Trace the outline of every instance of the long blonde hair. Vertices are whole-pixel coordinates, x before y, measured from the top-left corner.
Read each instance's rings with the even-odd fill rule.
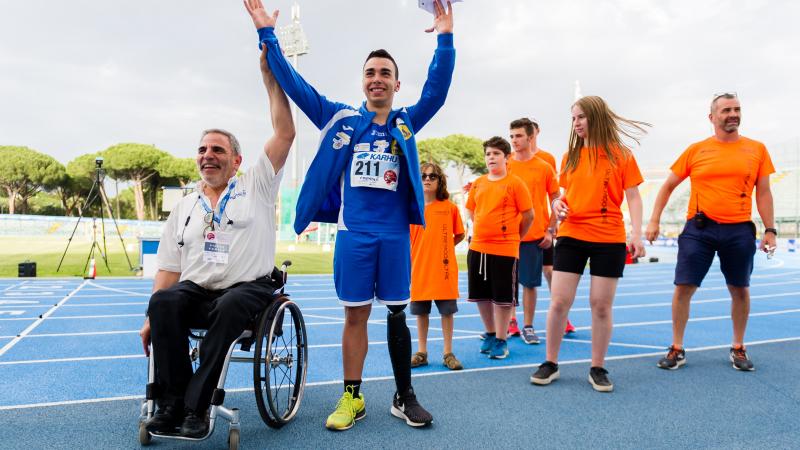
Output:
[[[622,153],[622,158],[627,158],[631,151],[624,138],[629,139],[639,144],[639,138],[647,133],[645,126],[650,127],[649,123],[627,119],[615,114],[600,96],[587,96],[579,99],[572,105],[580,107],[586,117],[588,126],[586,141],[577,135],[572,127],[570,133],[567,160],[563,171],[574,171],[579,164],[581,149],[585,147],[591,147],[594,151],[588,156],[596,162],[598,151],[602,150],[610,162],[612,166],[616,166],[618,158],[613,149],[618,148]]]

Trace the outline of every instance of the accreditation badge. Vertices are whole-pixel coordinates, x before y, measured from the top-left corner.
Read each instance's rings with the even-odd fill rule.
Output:
[[[206,233],[203,251],[203,261],[206,262],[222,264],[227,264],[230,251],[231,239],[231,235],[229,232],[212,230]]]

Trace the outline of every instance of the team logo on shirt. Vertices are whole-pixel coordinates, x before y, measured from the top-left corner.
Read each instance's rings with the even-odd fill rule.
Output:
[[[412,137],[412,133],[408,127],[401,118],[397,118],[396,120],[396,124],[398,129],[401,133],[405,141]]]
[[[387,170],[384,174],[384,181],[389,185],[396,183],[398,179],[397,174],[395,171],[391,170]]]
[[[392,139],[391,146],[391,154],[394,155],[403,155],[403,151],[402,150],[399,146],[398,141],[394,139]]]
[[[350,141],[350,135],[349,135],[342,131],[340,131],[334,136],[332,144],[333,148],[337,150],[342,148],[346,145],[349,145]]]

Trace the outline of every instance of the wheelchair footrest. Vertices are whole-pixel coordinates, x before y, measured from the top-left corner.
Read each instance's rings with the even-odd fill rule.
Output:
[[[218,406],[223,404],[225,396],[225,390],[223,389],[215,389],[212,395],[211,402],[212,405]]]

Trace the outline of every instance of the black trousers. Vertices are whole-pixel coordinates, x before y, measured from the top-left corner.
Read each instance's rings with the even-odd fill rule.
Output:
[[[197,412],[205,411],[209,407],[212,394],[218,381],[227,351],[231,344],[254,319],[273,301],[275,289],[267,277],[248,282],[240,283],[227,289],[216,291],[208,290],[190,281],[183,281],[169,288],[157,291],[151,297],[148,308],[151,328],[151,336],[157,383],[160,389],[160,404],[184,405]],[[208,329],[200,347],[200,367],[192,374],[188,336],[190,328]]]

